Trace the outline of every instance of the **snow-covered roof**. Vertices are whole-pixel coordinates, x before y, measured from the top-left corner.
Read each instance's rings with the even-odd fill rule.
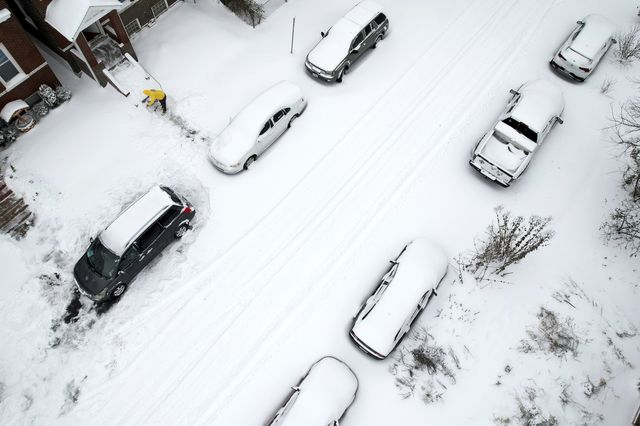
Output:
[[[1,23],[7,20],[11,17],[11,14],[9,10],[5,8],[1,9],[0,10],[0,23]]]
[[[511,116],[518,121],[526,124],[529,128],[537,133],[542,131],[553,117],[561,115],[565,105],[564,97],[561,90],[556,86],[546,80],[541,79],[528,82],[522,85],[519,90],[521,98],[511,113]]]
[[[17,100],[10,102],[5,105],[0,112],[0,116],[5,122],[9,123],[11,120],[13,115],[18,111],[24,109],[29,108],[28,104],[22,100]]]
[[[325,357],[314,364],[305,378],[299,385],[300,391],[293,405],[285,415],[282,422],[278,423],[279,426],[326,426],[339,419],[354,400],[358,387],[358,382],[357,378],[350,368],[343,362],[333,357]]]
[[[587,16],[583,19],[584,27],[570,46],[573,50],[590,59],[594,59],[604,46],[614,34],[617,30],[615,24],[607,18],[601,15],[596,14],[592,14]]]
[[[394,347],[394,340],[397,333],[416,308],[419,301],[426,292],[436,287],[447,271],[448,259],[444,251],[435,243],[425,238],[419,238],[410,243],[402,254],[397,260],[398,267],[392,280],[378,302],[368,314],[365,319],[358,319],[352,330],[355,335],[370,348],[384,356],[388,355]]]
[[[170,207],[174,204],[169,194],[159,186],[155,186],[130,206],[113,222],[101,233],[99,237],[104,246],[118,256],[122,255],[129,245],[149,223],[156,219]]]
[[[292,105],[302,98],[302,90],[290,81],[282,81],[263,92],[242,110],[237,115],[212,143],[210,149],[210,156],[223,164],[230,166],[242,160],[255,144],[262,128],[267,121],[279,110]]]
[[[356,36],[363,28],[367,24],[377,16],[383,9],[376,3],[367,0],[356,5],[330,29],[328,34],[312,49],[308,56],[308,60],[314,65],[326,71],[333,71],[348,54],[352,42]]]
[[[122,3],[118,0],[54,0],[47,6],[45,21],[48,23],[70,41],[74,41],[80,32],[85,28],[104,16],[111,11],[121,9]]]

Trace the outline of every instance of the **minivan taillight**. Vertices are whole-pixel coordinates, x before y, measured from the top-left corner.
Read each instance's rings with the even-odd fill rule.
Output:
[[[188,214],[192,212],[193,212],[193,208],[190,206],[186,206],[182,211],[182,213]]]

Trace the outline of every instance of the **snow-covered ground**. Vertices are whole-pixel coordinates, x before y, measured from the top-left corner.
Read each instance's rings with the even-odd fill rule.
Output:
[[[605,130],[611,106],[633,94],[633,84],[624,77],[637,74],[638,67],[621,67],[608,57],[586,84],[572,84],[552,75],[547,63],[576,21],[591,12],[604,13],[624,28],[634,22],[634,0],[454,0],[441,4],[416,0],[380,0],[391,22],[391,33],[377,49],[366,55],[339,86],[320,83],[306,76],[302,61],[321,34],[353,5],[342,0],[290,0],[254,30],[212,0],[180,4],[133,40],[140,62],[168,94],[170,114],[166,118],[146,111],[134,93],[128,98],[60,70],[58,74],[74,92],[73,100],[56,110],[9,149],[8,185],[26,196],[39,219],[26,238],[18,242],[0,237],[2,284],[0,291],[0,420],[8,424],[263,424],[313,362],[325,355],[337,356],[351,366],[361,382],[358,394],[342,425],[493,424],[518,414],[517,397],[527,402],[533,388],[543,417],[555,416],[561,424],[628,424],[638,400],[636,367],[640,364],[637,305],[640,276],[637,259],[603,244],[598,228],[620,195],[618,188],[620,162]],[[357,350],[347,337],[352,318],[391,260],[408,241],[424,235],[439,241],[451,256],[450,272],[418,322],[444,350],[455,354],[459,365],[449,365],[454,374],[424,381],[442,396],[435,403],[424,404],[424,388],[405,400],[392,372],[396,360],[374,361]],[[64,323],[72,288],[71,269],[90,241],[130,201],[159,181],[186,195],[198,209],[194,231],[164,252],[137,280],[120,302],[100,315],[83,299],[77,322]],[[471,150],[505,105],[509,89],[535,78],[549,78],[565,91],[565,124],[554,129],[521,181],[505,191],[481,179],[467,164]],[[207,162],[207,144],[250,99],[279,80],[290,80],[301,86],[310,103],[302,118],[248,172],[226,177]],[[553,242],[515,267],[506,284],[459,281],[454,257],[470,248],[491,221],[498,204],[518,214],[552,216]],[[559,358],[547,353],[525,353],[518,349],[536,326],[541,306],[573,321],[579,342],[576,354]],[[590,397],[583,392],[587,379],[596,384],[603,378],[605,389]],[[618,81],[609,97],[599,92],[606,77]],[[292,17],[296,17],[295,52],[289,54]],[[196,134],[184,132],[184,121]]]

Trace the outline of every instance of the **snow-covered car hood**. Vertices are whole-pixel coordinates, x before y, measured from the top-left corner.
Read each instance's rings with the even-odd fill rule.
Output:
[[[347,56],[352,42],[361,29],[358,25],[345,18],[343,18],[330,29],[328,34],[312,49],[307,58],[310,63],[325,71],[334,71]]]
[[[232,123],[210,144],[209,156],[215,161],[223,165],[231,167],[243,161],[248,152],[252,149],[256,142],[258,130],[254,129],[240,129]]]

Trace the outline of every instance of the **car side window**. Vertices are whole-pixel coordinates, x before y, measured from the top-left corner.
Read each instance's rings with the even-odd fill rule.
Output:
[[[291,110],[291,108],[285,108],[284,111],[285,115],[289,113]]]
[[[163,231],[163,229],[158,222],[154,222],[147,230],[140,235],[140,237],[136,240],[136,244],[139,250],[143,251],[149,248],[154,241],[156,240]]]
[[[272,123],[270,119],[268,122],[266,122],[260,133],[260,135],[262,135],[266,133],[272,126]]]
[[[273,122],[276,123],[286,114],[284,109],[279,111],[273,116]]]
[[[375,23],[379,26],[382,25],[386,19],[386,16],[382,13],[381,13],[374,19]]]
[[[119,269],[124,270],[127,268],[139,258],[140,253],[133,244],[128,250],[124,253],[120,262]]]
[[[360,32],[356,37],[353,42],[351,48],[354,49],[360,45],[364,39],[364,37],[363,32]]]
[[[374,29],[372,25],[372,23],[370,23],[366,25],[363,31],[364,31],[364,36],[365,38],[369,36],[373,31]]]
[[[158,220],[158,221],[162,227],[167,228],[179,215],[182,209],[178,206],[171,206]]]

